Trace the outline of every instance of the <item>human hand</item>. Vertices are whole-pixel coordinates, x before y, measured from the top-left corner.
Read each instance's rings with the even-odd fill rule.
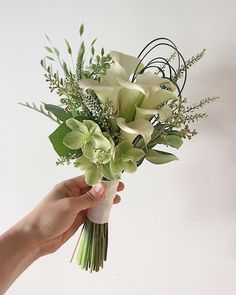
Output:
[[[18,226],[29,229],[30,236],[30,240],[34,247],[39,250],[39,256],[45,255],[54,252],[72,236],[86,219],[87,209],[96,205],[104,199],[106,191],[106,186],[102,184],[98,184],[97,186],[92,188],[85,183],[84,176],[80,176],[75,178],[64,181],[56,185],[48,195],[24,218],[18,223]],[[114,201],[115,204],[120,202],[120,196],[116,194]],[[124,184],[120,182],[117,190],[120,191],[124,189]]]

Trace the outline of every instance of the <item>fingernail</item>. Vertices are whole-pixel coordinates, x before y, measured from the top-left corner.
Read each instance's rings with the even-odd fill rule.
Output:
[[[97,194],[101,194],[104,190],[104,185],[100,183],[96,184],[93,188]]]

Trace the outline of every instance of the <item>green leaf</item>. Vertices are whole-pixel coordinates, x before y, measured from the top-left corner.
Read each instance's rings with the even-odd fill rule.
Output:
[[[178,160],[178,158],[174,155],[173,154],[162,151],[155,150],[151,149],[146,152],[145,159],[154,164],[162,164],[170,162],[174,160]]]
[[[61,156],[67,156],[73,154],[75,154],[75,151],[67,147],[63,144],[63,140],[66,134],[67,134],[71,131],[69,127],[67,127],[65,123],[62,123],[49,137],[54,149],[60,157]]]
[[[92,47],[94,45],[97,39],[96,37],[92,42],[91,45]]]
[[[81,24],[79,31],[80,35],[81,37],[84,31],[84,24]]]
[[[51,43],[51,41],[48,35],[46,34],[44,34],[48,41]]]
[[[155,142],[155,144],[164,144],[168,146],[170,146],[174,148],[180,148],[183,143],[183,141],[179,136],[175,135],[169,135],[169,134],[165,136],[160,136]]]
[[[54,47],[53,48],[53,49],[55,53],[59,58],[60,54],[60,53],[58,49]]]
[[[70,45],[68,41],[65,39],[66,47],[67,45],[67,50],[70,55],[72,54],[72,50]]]
[[[46,46],[45,48],[49,53],[53,53],[53,50],[49,47]]]
[[[46,56],[46,58],[52,61],[55,61],[55,59],[50,56]]]
[[[56,117],[63,122],[64,122],[68,119],[72,117],[72,114],[69,112],[64,112],[66,111],[62,108],[58,106],[50,104],[45,104],[44,102],[44,106],[46,110],[50,112]]]

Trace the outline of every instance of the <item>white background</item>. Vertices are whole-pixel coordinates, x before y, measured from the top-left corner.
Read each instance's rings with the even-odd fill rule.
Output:
[[[50,189],[55,183],[81,173],[72,167],[55,167],[56,156],[46,137],[57,127],[54,123],[41,115],[17,105],[17,101],[56,102],[56,96],[49,93],[39,62],[45,52],[43,48],[46,43],[43,33],[47,33],[59,48],[63,48],[63,39],[68,37],[74,48],[79,46],[78,30],[81,23],[85,23],[86,41],[98,37],[97,47],[104,46],[107,51],[113,49],[137,55],[146,43],[155,37],[166,36],[174,41],[186,58],[206,47],[206,58],[191,70],[185,93],[190,102],[209,96],[219,95],[222,99],[208,107],[209,118],[197,124],[198,136],[185,144],[177,154],[180,161],[157,167],[146,162],[135,175],[123,175],[126,187],[121,204],[113,209],[110,225],[110,240],[109,259],[104,270],[97,274],[84,273],[76,264],[68,264],[78,234],[56,253],[38,260],[22,275],[8,292],[9,295],[48,294],[68,295],[85,294],[122,295],[133,294],[188,295],[234,295],[236,286],[236,226],[235,139],[236,107],[235,87],[236,77],[235,5],[233,0],[217,1],[176,1],[154,0],[85,1],[75,0],[60,1],[0,0],[1,97],[0,120],[1,139],[0,192],[0,231],[4,231],[30,210]]]

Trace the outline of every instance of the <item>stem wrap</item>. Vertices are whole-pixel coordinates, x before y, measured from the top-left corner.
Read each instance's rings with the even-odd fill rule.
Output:
[[[108,223],[110,213],[117,190],[118,184],[119,184],[119,180],[115,180],[109,181],[101,180],[100,183],[104,183],[107,187],[106,196],[104,200],[99,204],[94,207],[88,209],[87,215],[88,219],[94,223],[101,224]]]

